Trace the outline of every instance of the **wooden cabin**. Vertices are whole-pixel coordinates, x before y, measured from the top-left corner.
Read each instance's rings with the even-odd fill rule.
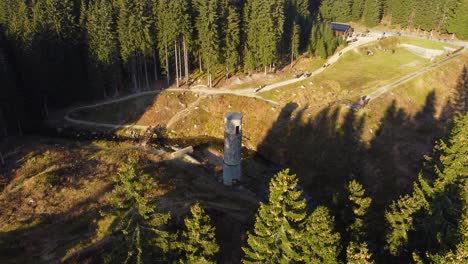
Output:
[[[336,36],[343,36],[345,39],[352,36],[354,32],[354,28],[351,25],[342,23],[332,22],[331,23],[331,27]]]

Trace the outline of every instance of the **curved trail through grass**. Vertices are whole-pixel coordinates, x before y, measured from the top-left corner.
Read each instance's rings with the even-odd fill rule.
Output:
[[[260,89],[258,88],[248,88],[236,90],[210,88],[204,85],[199,85],[189,89],[171,88],[167,90],[176,91],[189,91],[206,94],[207,95],[226,94],[238,96],[250,97],[269,102],[278,105],[276,101],[269,100],[257,95],[258,92],[264,92],[273,90],[277,88],[300,82],[312,76],[319,74],[327,69],[322,67],[318,69],[311,73],[309,77],[303,76],[279,82],[274,83],[266,86]],[[337,62],[341,56],[348,52],[353,50],[358,47],[369,43],[377,40],[379,36],[372,36],[368,37],[362,37],[357,41],[350,44],[338,53],[337,53],[330,57],[327,61],[328,64],[331,65]]]
[[[195,108],[201,100],[202,99],[206,97],[199,97],[197,100],[192,103],[185,109],[177,113],[170,119],[166,125],[166,128],[169,128],[183,118],[189,115]]]
[[[179,88],[171,88],[164,90],[166,91],[198,93],[202,95],[186,109],[182,110],[172,117],[166,126],[168,128],[175,124],[182,118],[190,114],[199,102],[201,98],[212,95],[230,95],[254,98],[278,106],[278,102],[264,98],[257,93],[260,92],[270,91],[277,88],[300,82],[310,77],[303,76],[301,77],[287,80],[268,85],[260,89],[256,88],[248,88],[239,90],[219,89],[208,88],[207,86],[201,85],[187,89]],[[136,125],[121,125],[87,121],[69,117],[72,113],[80,110],[91,109],[97,107],[116,103],[136,98],[147,95],[157,95],[163,91],[147,91],[123,97],[89,105],[73,108],[65,115],[64,119],[69,122],[79,125],[112,129],[128,129],[145,130],[150,126]],[[367,96],[371,101],[381,96],[390,90],[423,74],[433,69],[443,65],[456,58],[462,55],[458,53],[439,62],[431,65],[414,73],[409,74],[394,82],[378,88]],[[331,65],[337,62],[342,55],[360,46],[367,44],[376,40],[380,36],[374,35],[370,37],[360,38],[359,41],[352,43],[341,51],[328,59],[327,63]],[[321,73],[327,68],[320,68],[312,73],[311,77]]]

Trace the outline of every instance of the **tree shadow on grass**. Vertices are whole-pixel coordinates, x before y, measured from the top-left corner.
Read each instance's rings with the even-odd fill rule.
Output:
[[[460,76],[460,83],[457,88],[457,92],[442,109],[443,116],[438,117],[437,104],[437,96],[434,90],[427,95],[424,106],[415,114],[409,114],[394,101],[387,108],[384,115],[378,123],[378,128],[370,141],[364,143],[364,128],[367,120],[363,114],[338,107],[327,107],[315,115],[306,107],[300,109],[293,103],[286,105],[258,149],[262,155],[287,167],[297,174],[304,189],[317,203],[326,205],[333,210],[337,218],[338,229],[344,233],[346,223],[347,191],[347,182],[356,178],[363,184],[373,201],[369,214],[369,238],[383,248],[385,228],[384,211],[389,205],[400,196],[411,192],[419,172],[423,167],[424,155],[431,155],[435,142],[446,134],[450,123],[456,115],[466,113],[466,67]]]
[[[74,164],[54,159],[52,163],[67,163],[65,167],[50,172],[50,174],[62,175],[66,180],[54,182],[57,186],[51,188],[50,195],[43,198],[33,197],[38,207],[28,205],[28,198],[19,192],[5,198],[9,200],[11,206],[1,208],[2,212],[12,216],[10,222],[19,227],[12,226],[10,231],[0,232],[0,263],[49,263],[54,262],[77,263],[99,263],[103,261],[103,257],[112,253],[114,248],[120,248],[122,243],[113,233],[113,228],[117,223],[112,221],[107,231],[102,228],[100,211],[108,211],[108,204],[102,201],[106,194],[112,190],[113,184],[108,178],[116,172],[98,176],[107,184],[100,184],[101,188],[88,197],[83,197],[67,210],[58,210],[61,203],[67,204],[71,198],[67,197],[62,201],[54,201],[51,197],[65,188],[74,188],[85,191],[92,185],[97,184],[91,179],[97,177],[84,169],[78,168],[81,173],[78,177],[83,177],[87,184],[69,184],[69,179],[76,177],[68,168]],[[211,168],[193,164],[180,160],[155,161],[147,157],[145,152],[139,164],[144,172],[153,175],[164,192],[158,199],[158,211],[171,212],[172,218],[165,229],[174,233],[183,228],[184,218],[188,215],[190,206],[198,201],[210,216],[216,229],[216,237],[221,249],[218,259],[221,263],[238,263],[242,255],[243,236],[254,215],[258,202],[256,198],[244,192],[225,187],[218,183]],[[97,169],[106,164],[96,163],[91,165]],[[92,149],[90,157],[96,156],[92,145],[88,148]],[[87,164],[89,157],[85,155],[83,164]],[[98,228],[101,233],[101,237],[96,237]],[[82,144],[79,149],[89,147]],[[44,205],[50,199],[52,204]],[[15,208],[14,204],[24,208]],[[55,141],[50,143],[55,145]]]

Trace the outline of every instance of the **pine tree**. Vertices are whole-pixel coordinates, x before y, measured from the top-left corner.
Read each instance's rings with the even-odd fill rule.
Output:
[[[215,235],[215,228],[211,226],[210,219],[205,213],[198,203],[191,207],[191,216],[184,220],[186,229],[182,233],[179,243],[179,247],[183,254],[183,259],[180,260],[181,263],[215,263],[214,258],[219,249],[219,247],[216,242]]]
[[[277,61],[279,54],[278,50],[281,42],[284,31],[285,15],[284,17],[285,0],[260,1],[254,0],[248,0],[245,6],[244,15],[246,40],[245,47],[245,67],[248,69],[255,69],[259,67],[265,67],[265,73],[267,73],[267,67],[270,66]]]
[[[301,250],[302,260],[306,263],[339,263],[338,258],[340,250],[340,234],[333,231],[334,225],[334,219],[330,214],[327,208],[323,207],[318,207],[306,220],[302,227],[302,240],[300,244],[302,251]]]
[[[90,7],[86,25],[89,47],[90,50],[96,61],[104,65],[108,65],[112,63],[117,52],[117,48],[116,37],[114,31],[112,13],[112,8],[108,1],[102,0],[98,0]]]
[[[169,60],[171,55],[170,52],[170,47],[175,39],[174,33],[176,30],[174,22],[174,15],[171,9],[170,0],[158,0],[156,5],[153,5],[153,15],[156,19],[155,27],[157,32],[157,39],[159,54],[160,61],[165,62],[162,65],[163,70],[165,71],[168,85],[170,81],[170,69]]]
[[[348,188],[350,193],[349,198],[352,204],[352,209],[354,216],[354,222],[349,226],[348,231],[351,235],[352,239],[359,242],[362,240],[365,233],[365,216],[372,201],[370,197],[365,197],[365,191],[362,185],[354,180],[349,183]]]
[[[351,19],[354,21],[359,21],[361,18],[364,10],[364,6],[365,0],[353,0],[351,14]]]
[[[213,69],[220,60],[220,38],[218,28],[218,16],[219,0],[199,0],[194,2],[194,6],[198,13],[196,20],[196,27],[198,35],[198,41],[200,44],[200,51],[204,66],[208,74],[208,86],[212,88],[212,75]]]
[[[294,59],[295,58],[297,58],[299,54],[300,36],[300,29],[298,24],[294,23],[293,30],[293,32],[291,42],[291,67],[292,67]]]
[[[8,26],[6,30],[7,35],[13,39],[15,39],[18,43],[22,44],[24,48],[29,48],[32,44],[33,39],[35,31],[31,22],[31,13],[30,9],[23,0],[19,1],[11,7],[12,11],[9,17]]]
[[[315,54],[317,49],[318,41],[320,37],[319,32],[319,28],[316,23],[314,23],[311,29],[311,31],[309,43],[309,51],[311,54],[311,55]]]
[[[323,31],[322,35],[323,37],[324,44],[326,48],[327,52],[327,57],[333,55],[335,51],[338,46],[338,42],[337,37],[335,37],[334,33],[330,26],[328,24],[324,24],[322,29]]]
[[[347,263],[350,264],[373,264],[372,256],[369,252],[367,243],[363,243],[359,244],[355,242],[350,242],[350,243],[347,248],[346,255],[347,253]]]
[[[411,22],[412,18],[411,17],[413,13],[413,1],[415,0],[404,0],[406,1],[398,0],[389,0],[388,3],[389,12],[391,15],[393,24],[399,24],[404,27],[406,27],[413,22]]]
[[[325,42],[323,38],[319,38],[318,41],[316,51],[316,55],[324,59],[328,58],[328,55],[326,46]]]
[[[56,41],[61,42],[74,36],[75,28],[75,18],[73,12],[74,6],[74,2],[71,0],[44,0],[42,5],[43,11],[42,23],[41,27],[45,29],[53,36]]]
[[[120,0],[118,18],[117,22],[117,26],[118,38],[120,46],[120,55],[123,62],[130,70],[133,82],[133,90],[135,91],[139,90],[139,83],[137,77],[137,67],[136,54],[138,50],[137,41],[135,34],[135,17],[132,13],[135,8],[135,2],[128,0]]]
[[[458,4],[452,17],[448,20],[447,31],[450,33],[455,33],[458,38],[463,39],[468,39],[468,12],[465,10],[468,10],[468,0],[461,0]]]
[[[277,174],[270,182],[270,194],[268,204],[261,203],[257,213],[255,225],[253,232],[249,232],[247,241],[248,246],[243,249],[245,253],[244,263],[282,263],[300,261],[302,256],[299,253],[299,245],[303,244],[304,237],[299,232],[299,224],[306,218],[306,205],[304,200],[300,198],[302,192],[297,190],[297,176],[289,174],[289,170],[285,170]]]
[[[128,162],[123,164],[114,178],[115,185],[114,189],[108,198],[111,207],[110,211],[104,213],[104,215],[111,215],[115,217],[115,225],[112,231],[115,235],[121,239],[120,247],[114,248],[109,257],[116,259],[116,260],[123,259],[127,262],[130,261],[137,263],[142,263],[142,259],[146,253],[145,249],[150,251],[147,253],[167,252],[170,248],[170,235],[165,231],[159,229],[162,225],[166,224],[169,219],[169,214],[156,213],[156,203],[154,199],[155,194],[154,181],[150,175],[143,174],[136,170],[137,160],[131,154]]]
[[[393,255],[397,255],[402,248],[408,248],[416,249],[421,252],[446,252],[456,247],[458,242],[463,240],[466,230],[458,231],[464,225],[463,220],[467,212],[466,201],[468,199],[467,190],[468,161],[468,148],[464,140],[468,137],[468,114],[458,120],[452,130],[447,144],[442,141],[435,147],[435,153],[441,153],[439,161],[434,163],[434,170],[436,179],[432,184],[420,175],[418,182],[414,186],[414,193],[401,198],[393,204],[390,211],[385,215],[391,231],[387,234],[387,247]]]
[[[367,244],[364,240],[366,223],[365,222],[365,217],[367,213],[369,207],[371,203],[371,198],[365,196],[365,191],[363,187],[360,183],[354,180],[349,183],[348,188],[350,193],[348,197],[351,203],[352,203],[351,208],[354,216],[354,220],[352,224],[347,228],[348,233],[350,234],[351,240],[347,248],[347,263],[373,263],[371,254],[368,251]]]
[[[319,10],[322,17],[325,21],[329,21],[346,22],[350,20],[351,18],[351,10],[352,0],[323,0],[320,6]]]
[[[226,53],[225,61],[227,69],[229,74],[235,73],[239,65],[240,61],[240,56],[239,52],[240,44],[240,23],[239,16],[238,12],[235,7],[229,6],[228,12],[226,34],[226,38],[225,42],[226,48],[225,54]]]
[[[386,247],[392,255],[397,255],[402,245],[406,245],[408,241],[408,231],[414,228],[414,221],[413,216],[419,209],[429,206],[422,191],[419,186],[415,184],[414,187],[414,191],[412,196],[407,195],[401,198],[396,202],[391,205],[390,210],[386,212],[385,216],[386,220],[390,227],[390,231],[385,238],[387,242]]]
[[[363,15],[364,19],[364,22],[367,26],[372,27],[378,25],[380,22],[382,14],[382,4],[381,0],[366,0],[364,7]]]

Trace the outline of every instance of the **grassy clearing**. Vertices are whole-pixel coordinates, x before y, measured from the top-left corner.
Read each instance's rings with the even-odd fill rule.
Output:
[[[91,259],[73,259],[73,254],[97,243],[106,236],[112,234],[109,229],[114,223],[113,217],[101,216],[99,212],[108,208],[107,194],[112,190],[113,185],[112,176],[116,174],[119,166],[130,152],[130,143],[79,142],[79,144],[65,140],[61,140],[23,137],[9,142],[10,146],[1,148],[3,153],[11,153],[11,149],[20,144],[25,146],[21,152],[8,156],[6,176],[10,179],[6,186],[0,193],[0,251],[0,263],[57,263],[66,256],[71,257],[73,263],[94,263],[99,260],[102,248],[96,247],[90,254]],[[253,216],[259,201],[250,195],[224,187],[216,181],[215,172],[208,167],[195,166],[178,161],[159,162],[149,158],[147,152],[135,152],[140,158],[139,168],[155,178],[154,196],[158,197],[158,210],[170,211],[174,219],[169,228],[179,228],[181,222],[176,219],[183,219],[187,213],[190,206],[197,201],[210,213],[216,228],[222,234],[218,239],[222,248],[222,263],[239,263],[241,254],[241,235],[249,226],[248,218]],[[58,182],[42,182],[37,174],[46,166],[58,168],[50,173],[60,178]],[[36,162],[22,160],[23,156],[30,160],[35,158]],[[233,243],[237,245],[230,247],[225,247]],[[231,230],[234,225],[237,231]]]
[[[454,48],[455,49],[459,47],[448,43],[440,43],[442,42],[432,40],[415,38],[405,37],[401,37],[401,42],[407,44],[415,45],[421,47],[429,49],[433,49],[444,50],[444,47]]]
[[[218,69],[216,72],[216,77],[213,77],[215,86],[221,88],[226,89],[237,90],[249,88],[254,88],[267,85],[274,83],[279,82],[293,78],[293,75],[308,72],[312,72],[320,68],[323,64],[325,60],[318,58],[311,58],[306,55],[304,55],[293,63],[293,67],[288,65],[272,74],[265,75],[262,69],[250,75],[239,73],[227,80],[224,80],[224,71]],[[206,74],[195,73],[194,77],[196,80],[195,84],[206,84]]]
[[[363,47],[347,53],[336,63],[320,74],[302,82],[259,94],[263,97],[285,103],[292,101],[297,102],[303,105],[309,104],[314,106],[319,103],[322,106],[338,100],[351,99],[363,94],[389,82],[397,79],[405,75],[418,70],[429,64],[429,61],[413,54],[405,49],[401,48],[396,48],[393,55],[390,50],[385,51],[377,49],[373,45],[368,47]],[[371,49],[375,56],[369,56],[365,54],[367,49]],[[297,89],[300,87],[304,87],[304,89]]]
[[[179,121],[174,128],[178,137],[196,137],[201,136],[208,137],[223,138],[224,132],[223,116],[227,112],[231,112],[238,111],[244,113],[243,128],[243,134],[245,138],[244,144],[249,147],[254,148],[265,136],[269,128],[278,116],[280,109],[262,101],[253,98],[239,97],[227,95],[221,95],[204,98],[200,101],[198,109],[196,109],[188,116]]]
[[[383,117],[384,113],[381,109],[384,107],[389,107],[394,101],[398,107],[405,109],[409,116],[414,116],[428,103],[427,99],[430,93],[434,91],[434,103],[433,107],[434,117],[438,119],[443,119],[449,113],[443,113],[449,109],[445,109],[449,103],[463,98],[463,91],[460,91],[461,87],[458,87],[463,67],[466,67],[468,59],[468,52],[460,57],[442,67],[432,70],[412,80],[397,87],[371,103],[365,113],[368,118],[369,127],[376,128],[378,127],[379,120]],[[368,133],[367,137],[373,136]],[[456,108],[451,110],[455,112]],[[443,120],[446,122],[451,120]]]

